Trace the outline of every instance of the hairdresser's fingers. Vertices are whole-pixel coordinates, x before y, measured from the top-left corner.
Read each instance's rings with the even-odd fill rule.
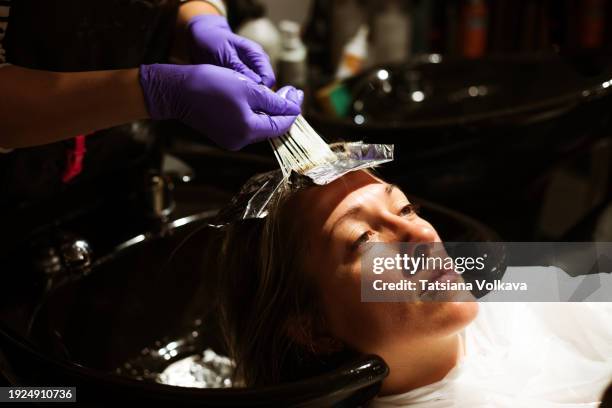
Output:
[[[289,92],[286,98],[287,99],[293,102],[299,106],[302,106],[304,98],[304,94],[303,91],[294,88],[290,91]]]
[[[301,113],[301,109],[299,105],[292,101],[282,97],[275,93],[265,86],[249,83],[248,101],[249,105],[253,111],[260,112],[273,116],[296,116]]]
[[[295,116],[271,116],[261,113],[254,113],[249,119],[253,142],[259,142],[285,134],[290,129],[297,117]]]
[[[233,70],[242,74],[257,84],[262,84],[262,77],[255,72],[246,65],[242,61],[236,51],[232,49],[230,50],[229,63],[229,68]]]
[[[274,86],[276,82],[275,76],[269,57],[260,45],[246,38],[234,34],[233,39],[234,45],[241,60],[252,70],[262,78],[258,83],[262,83],[268,87]]]
[[[283,98],[287,99],[288,95],[294,87],[289,85],[285,85],[287,86],[282,87],[276,91],[277,95],[281,96]]]
[[[303,102],[304,98],[304,92],[291,86],[285,86],[280,89],[276,92],[278,95],[295,103],[296,105],[301,106]]]

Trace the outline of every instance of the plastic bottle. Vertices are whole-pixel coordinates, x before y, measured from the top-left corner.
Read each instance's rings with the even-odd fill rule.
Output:
[[[291,85],[305,90],[307,83],[307,50],[300,37],[300,25],[294,21],[282,20],[279,25],[281,36],[282,49],[279,60],[278,69],[278,86]]]
[[[401,5],[399,0],[387,0],[379,13],[373,18],[373,50],[375,57],[377,63],[388,63],[405,61],[410,56],[411,42],[411,20],[410,16]]]
[[[582,5],[580,27],[581,25],[580,39],[580,43],[583,48],[599,48],[603,45],[603,41],[605,29],[605,14],[606,2],[603,0],[583,0]]]
[[[344,47],[350,39],[354,37],[361,25],[366,22],[366,15],[363,4],[358,0],[335,0],[328,2],[331,9],[331,25],[330,29],[331,37],[331,63],[333,67],[337,67],[342,57]]]
[[[331,19],[331,8],[328,0],[312,0],[311,5],[310,16],[308,20],[305,24],[303,39],[308,51],[308,62],[310,70],[320,71],[317,77],[321,77],[323,72],[331,72],[335,69],[336,65],[332,65],[332,49],[331,45],[332,41],[333,27]]]
[[[366,25],[362,25],[355,36],[348,42],[344,48],[343,54],[336,74],[336,79],[342,80],[342,79],[357,75],[361,71],[368,56],[368,41],[369,27]]]
[[[484,0],[469,0],[464,7],[463,12],[463,55],[468,58],[477,58],[481,57],[485,54],[487,42],[488,9]]]
[[[282,48],[281,41],[281,34],[272,21],[263,15],[261,15],[244,23],[239,29],[237,33],[238,34],[254,41],[261,45],[270,58],[271,64],[276,71]]]

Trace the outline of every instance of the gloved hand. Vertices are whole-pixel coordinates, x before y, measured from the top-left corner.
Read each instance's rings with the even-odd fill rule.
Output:
[[[201,64],[211,64],[228,68],[241,73],[255,82],[271,87],[275,84],[276,80],[269,58],[261,46],[250,40],[233,33],[225,17],[217,15],[199,15],[192,18],[187,25],[187,29],[190,55],[192,63]]]
[[[281,97],[264,85],[257,84],[243,75],[230,69],[209,65],[180,65],[155,64],[140,66],[140,80],[147,108],[151,118],[157,120],[176,119],[207,135],[220,146],[230,150],[238,150],[249,144],[279,136],[287,132],[301,111],[300,106],[303,100],[303,92],[291,87],[285,87],[278,91],[286,96]]]

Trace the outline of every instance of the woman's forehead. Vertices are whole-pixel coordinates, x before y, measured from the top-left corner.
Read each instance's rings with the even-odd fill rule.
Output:
[[[380,189],[382,192],[387,184],[380,179],[365,171],[359,171],[350,173],[335,181],[326,186],[316,187],[306,190],[300,199],[302,210],[311,215],[311,221],[315,222],[320,226],[324,224],[330,217],[341,211],[343,207],[350,206],[354,202],[364,198],[369,192],[373,192]]]

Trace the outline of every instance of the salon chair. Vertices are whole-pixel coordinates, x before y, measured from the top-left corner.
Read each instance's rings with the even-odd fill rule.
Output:
[[[161,235],[145,228],[147,215],[129,212],[123,198],[113,197],[104,204],[53,223],[53,229],[42,229],[10,254],[4,253],[0,260],[4,281],[0,288],[0,372],[13,385],[53,385],[76,386],[78,401],[105,406],[118,401],[175,406],[358,406],[375,395],[388,370],[384,362],[376,356],[357,356],[316,377],[263,389],[200,389],[173,387],[153,382],[155,374],[177,359],[208,346],[223,353],[206,300],[197,289],[206,283],[206,273],[197,269],[198,241],[190,240],[191,252],[184,239],[206,224],[216,211],[251,174],[274,167],[274,162],[246,154],[227,153],[202,147],[182,149],[175,146],[174,153],[188,164],[198,176],[190,184],[178,184],[172,193],[176,208],[167,221],[166,232]],[[443,237],[450,241],[498,241],[500,236],[482,224],[456,211],[420,199],[425,216],[435,223]],[[64,248],[74,257],[60,256],[60,268],[43,268],[37,260],[41,252],[38,243],[54,242],[62,249],[62,242],[74,243],[80,239],[89,245]],[[153,358],[152,350],[160,350],[171,343],[182,345],[167,359]],[[124,209],[125,215],[118,218],[114,205]],[[190,266],[186,268],[177,267],[176,260]],[[223,166],[230,159],[234,166]],[[195,308],[193,298],[200,300]],[[47,267],[54,263],[41,263]]]

